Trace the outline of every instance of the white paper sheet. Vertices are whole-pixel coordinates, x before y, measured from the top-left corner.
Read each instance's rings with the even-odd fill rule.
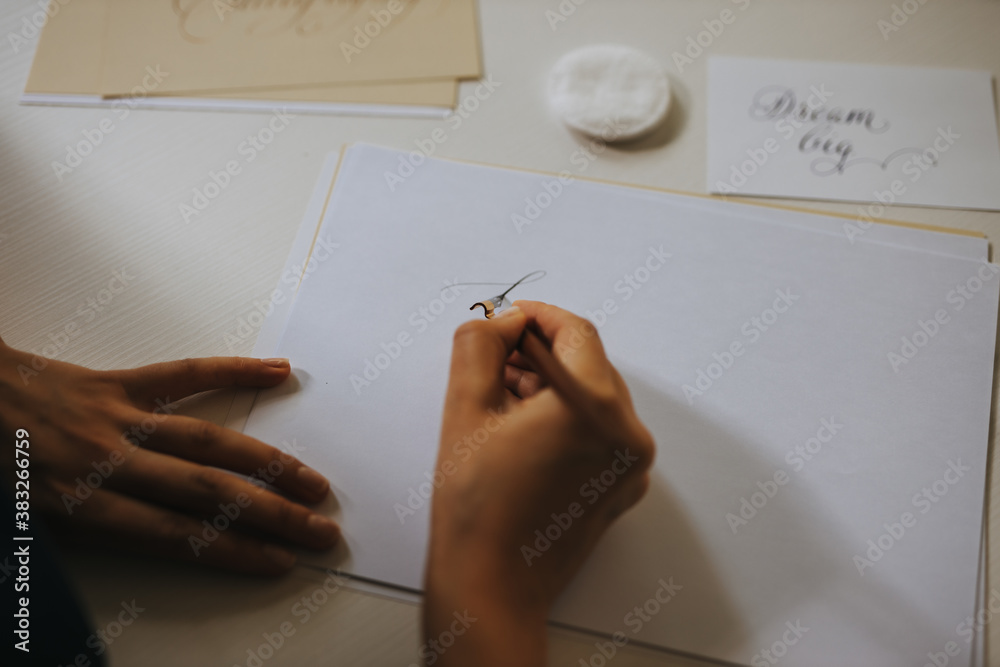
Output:
[[[860,216],[852,219],[818,213],[785,209],[762,203],[759,211],[742,204],[729,204],[721,200],[711,200],[706,205],[720,210],[733,205],[744,217],[762,222],[798,227],[845,238],[853,244],[864,237],[864,241],[973,259],[989,260],[989,243],[985,237],[960,233],[945,233],[899,224],[882,224]],[[325,161],[279,281],[282,297],[260,327],[252,356],[264,358],[276,355],[278,343],[286,325],[297,284],[289,285],[288,276],[304,276],[336,176],[342,155],[332,152]],[[239,390],[223,420],[227,428],[243,430],[257,394],[257,390]],[[699,203],[693,196],[681,196],[688,206],[696,207]]]
[[[708,123],[708,191],[780,197],[858,201],[880,205],[889,203],[994,210],[1000,209],[1000,157],[991,73],[980,71],[842,64],[716,56],[709,60]]]
[[[600,329],[607,347],[629,382],[641,413],[657,435],[660,453],[650,496],[613,529],[560,603],[555,621],[733,662],[750,663],[798,622],[808,629],[781,661],[790,664],[912,664],[955,640],[965,653],[950,664],[968,664],[968,647],[957,629],[975,603],[997,296],[995,273],[982,262],[847,239],[747,219],[749,208],[587,183],[568,184],[538,219],[518,232],[510,217],[552,184],[547,177],[429,160],[390,196],[384,176],[399,164],[396,152],[357,146],[348,153],[321,232],[330,234],[344,250],[303,284],[279,352],[293,358],[298,384],[262,395],[247,427],[252,435],[274,442],[293,437],[310,447],[304,458],[332,478],[349,553],[346,571],[401,586],[418,589],[426,540],[426,506],[401,525],[395,510],[432,470],[452,330],[467,317],[467,303],[492,295],[469,290],[454,305],[436,305],[444,281],[512,280],[541,267],[550,275],[516,296],[546,299],[592,315],[610,299],[617,308]],[[916,515],[916,524],[861,578],[853,559],[907,510]],[[725,518],[780,469],[791,478],[735,536]],[[886,356],[941,308],[948,317],[927,345],[895,374]],[[971,468],[925,516],[913,504],[913,495],[938,480],[956,457]],[[703,395],[688,401],[683,390],[737,339],[747,348]],[[824,417],[845,425],[799,472],[783,457],[815,435]],[[359,375],[403,331],[414,338],[371,384],[355,392],[350,375]],[[631,609],[645,604],[670,577],[685,588],[637,631]],[[627,299],[622,276],[636,273],[661,245],[673,256]],[[766,315],[781,289],[799,298],[752,342],[743,324]],[[980,272],[992,277],[957,311],[948,293]]]

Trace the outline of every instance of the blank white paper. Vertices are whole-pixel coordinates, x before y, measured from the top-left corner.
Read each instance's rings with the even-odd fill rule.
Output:
[[[259,397],[247,432],[272,443],[294,440],[306,449],[302,458],[331,478],[347,549],[345,571],[396,586],[419,590],[427,537],[427,506],[401,521],[397,511],[433,472],[452,333],[473,303],[500,290],[468,287],[451,305],[439,300],[446,282],[512,281],[539,268],[549,275],[511,295],[554,302],[595,319],[612,359],[628,381],[640,413],[657,437],[659,452],[650,495],[611,530],[558,605],[552,620],[605,634],[622,631],[629,640],[748,665],[781,651],[781,664],[919,664],[954,640],[961,653],[951,664],[970,662],[963,622],[975,609],[998,293],[995,269],[980,259],[906,249],[862,237],[854,243],[839,235],[766,222],[767,210],[579,181],[555,188],[552,177],[430,160],[391,191],[385,173],[395,173],[403,153],[356,146],[346,156],[320,231],[341,246],[301,286],[278,352],[293,359],[296,381]],[[356,383],[369,362],[383,366],[369,386]],[[666,605],[654,602],[664,583],[681,587]],[[743,499],[760,505],[744,525],[737,522]],[[548,203],[534,221],[526,214],[527,200]],[[876,560],[868,559],[869,540],[888,546]],[[412,343],[396,350],[401,333]]]

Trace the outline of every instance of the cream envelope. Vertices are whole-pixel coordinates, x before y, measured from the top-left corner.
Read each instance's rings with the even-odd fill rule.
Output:
[[[76,0],[64,6],[46,25],[39,42],[23,100],[30,103],[76,103],[99,104],[102,60],[104,52],[103,36],[108,10],[108,0]],[[207,91],[191,97],[218,98],[228,103],[187,104],[182,106],[233,106],[242,102],[249,105],[254,102],[295,102],[352,105],[404,105],[446,108],[454,106],[458,83],[453,79],[389,83],[365,83],[296,87],[276,90]],[[142,95],[155,96],[160,85],[145,87]],[[168,106],[169,100],[160,100],[156,106]],[[156,85],[155,78],[148,81]]]
[[[171,73],[156,89],[159,94],[225,89],[449,78],[478,78],[481,72],[475,3],[471,0],[368,0],[347,3],[335,0],[297,3],[246,3],[239,0],[202,0],[139,2],[132,0],[109,0],[102,95],[124,95],[141,82],[148,65]]]

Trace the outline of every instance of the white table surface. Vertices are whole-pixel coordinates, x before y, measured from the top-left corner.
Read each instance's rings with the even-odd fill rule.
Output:
[[[501,87],[454,132],[444,121],[300,116],[197,218],[185,224],[178,208],[236,153],[240,142],[266,125],[268,114],[137,111],[121,121],[107,109],[19,107],[18,98],[29,70],[34,42],[16,54],[8,39],[38,7],[34,0],[4,0],[0,13],[0,269],[0,332],[13,347],[40,350],[121,269],[135,278],[55,357],[97,368],[126,367],[175,358],[250,352],[252,336],[229,349],[225,336],[274,288],[325,154],[357,140],[406,149],[441,126],[449,136],[438,152],[443,156],[550,171],[566,169],[582,142],[549,117],[544,98],[545,75],[558,57],[571,48],[600,41],[629,43],[667,63],[675,90],[675,107],[665,129],[637,145],[605,151],[586,171],[587,176],[695,192],[705,191],[705,55],[679,73],[670,56],[727,7],[738,17],[708,49],[708,53],[987,69],[1000,76],[1000,2],[929,1],[886,40],[875,23],[893,12],[890,0],[803,2],[752,0],[744,11],[732,1],[583,0],[568,20],[551,30],[544,11],[557,9],[559,0],[481,0],[485,68]],[[276,582],[237,577],[187,566],[105,554],[74,554],[69,568],[99,628],[113,619],[122,601],[134,600],[147,610],[109,647],[113,665],[246,665],[247,651],[289,617],[292,604],[317,586],[314,574],[304,571]],[[414,606],[342,589],[264,665],[409,665],[417,661],[419,613]],[[887,218],[985,231],[992,241],[1000,238],[1000,213],[894,207]],[[79,167],[59,181],[50,165],[105,118],[115,118],[115,128]],[[552,665],[577,665],[593,653],[593,638],[553,630]],[[613,661],[619,666],[696,664],[658,653],[628,648]],[[990,535],[998,534],[998,493],[990,493]],[[816,209],[854,213],[857,205],[816,203]],[[197,414],[216,415],[221,399],[190,408]],[[1000,575],[998,550],[990,550],[990,582]],[[1000,636],[1000,622],[987,627],[993,640]]]

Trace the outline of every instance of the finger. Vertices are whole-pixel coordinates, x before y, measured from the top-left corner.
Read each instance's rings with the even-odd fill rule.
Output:
[[[548,342],[557,358],[575,370],[583,370],[606,369],[609,363],[596,329],[592,323],[565,310],[545,303],[529,301],[519,301],[515,303],[524,313],[528,321],[528,326],[536,329]]]
[[[465,406],[480,410],[491,408],[502,403],[504,394],[504,377],[506,361],[516,346],[525,328],[526,320],[520,309],[512,308],[491,320],[472,320],[459,327],[454,337],[449,384],[445,405],[450,408]]]
[[[123,464],[119,473],[109,478],[108,482],[114,489],[151,502],[213,519],[223,517],[243,528],[252,529],[316,550],[327,550],[339,540],[340,530],[333,521],[277,494],[225,471],[193,463],[152,451],[138,449]]]
[[[157,428],[142,444],[143,448],[167,454],[196,463],[222,468],[254,477],[308,503],[318,503],[329,493],[329,482],[319,473],[284,451],[238,432],[223,428],[213,423],[185,416],[174,415],[158,418]],[[138,412],[136,424],[147,414]]]
[[[269,387],[277,385],[287,378],[290,372],[288,359],[270,359],[264,360],[240,357],[213,357],[211,358],[187,359],[150,365],[135,369],[117,372],[119,379],[131,398],[139,405],[152,407],[154,402],[167,403],[204,391],[228,387]]]
[[[99,535],[101,544],[180,560],[197,562],[238,572],[263,575],[277,575],[288,571],[295,564],[295,555],[284,548],[253,538],[234,530],[208,532],[200,520],[104,489],[97,489],[76,511],[72,517],[63,520],[71,536],[91,542]]]
[[[503,402],[502,405],[502,412],[508,413],[516,407],[522,400],[522,398],[513,393],[510,389],[505,389]]]
[[[589,392],[566,368],[553,354],[542,339],[530,329],[527,329],[521,339],[521,349],[526,356],[538,370],[539,375],[544,378],[547,385],[553,388],[558,395],[565,401],[570,408],[577,412],[578,416],[587,417],[595,407]]]
[[[534,370],[530,362],[519,350],[515,350],[507,359],[507,364],[518,368],[531,371]]]
[[[504,384],[506,388],[519,398],[523,399],[531,397],[546,386],[543,380],[537,373],[523,369],[513,365],[509,364],[505,368]]]

